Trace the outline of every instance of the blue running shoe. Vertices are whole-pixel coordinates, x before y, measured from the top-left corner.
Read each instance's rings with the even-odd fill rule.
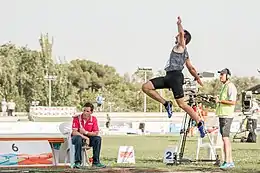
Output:
[[[165,105],[165,108],[168,114],[168,118],[171,118],[172,116],[172,102],[171,101],[167,101]]]
[[[201,124],[198,128],[198,129],[200,133],[200,137],[203,138],[204,138],[206,133],[205,134],[204,123],[203,121],[200,121]]]

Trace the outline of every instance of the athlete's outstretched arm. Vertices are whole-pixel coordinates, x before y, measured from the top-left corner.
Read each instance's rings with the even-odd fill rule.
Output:
[[[184,33],[185,35],[181,22],[182,22],[180,17],[178,17],[177,25],[178,27],[178,31],[180,39],[179,41],[181,42],[179,43],[184,49],[186,44],[185,45]]]
[[[185,63],[187,68],[188,68],[188,69],[190,73],[196,80],[201,86],[203,86],[202,81],[201,81],[199,76],[196,70],[192,64],[191,63],[190,59],[188,58],[187,58]]]

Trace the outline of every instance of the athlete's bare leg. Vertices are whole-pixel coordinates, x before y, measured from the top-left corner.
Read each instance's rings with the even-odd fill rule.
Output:
[[[161,104],[165,104],[166,100],[162,97],[160,95],[155,89],[151,81],[149,81],[145,83],[142,85],[142,88],[143,92],[153,99],[161,103]]]

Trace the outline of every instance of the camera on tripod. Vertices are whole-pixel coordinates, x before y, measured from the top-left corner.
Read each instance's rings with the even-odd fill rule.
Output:
[[[184,80],[183,87],[185,96],[196,96],[199,91],[198,87],[197,86],[197,81],[193,78],[194,79],[190,78],[184,78]],[[210,78],[210,79],[214,78],[214,73],[208,72],[202,72],[197,75],[201,78]]]
[[[253,106],[253,95],[252,91],[243,91],[242,94],[242,112],[245,114],[250,114],[251,112],[251,110]]]
[[[242,110],[243,114],[250,114],[255,113],[252,111],[255,111],[257,107],[258,110],[259,108],[259,103],[258,103],[259,101],[255,98],[252,96],[260,94],[260,84],[257,85],[250,88],[245,91],[242,91],[242,101],[241,99],[242,103]]]
[[[184,78],[184,83],[183,87],[184,91],[184,95],[189,97],[187,101],[188,101],[188,105],[193,106],[191,105],[195,104],[195,99],[197,95],[198,91],[198,89],[197,84],[195,80],[190,78]]]
[[[242,97],[241,102],[242,100],[242,116],[245,115],[245,117],[240,125],[239,129],[236,133],[233,138],[233,142],[234,141],[238,139],[241,141],[239,142],[256,142],[257,134],[256,136],[257,123],[257,119],[256,112],[260,110],[258,100],[252,96],[259,94],[260,94],[260,84],[257,85],[252,87],[241,93]],[[245,123],[246,127],[242,127]]]
[[[198,89],[197,84],[195,80],[190,78],[184,78],[184,86],[183,84],[184,93],[188,95],[190,94],[194,94],[198,92]]]
[[[183,118],[183,119],[180,131],[180,138],[178,150],[175,154],[175,156],[173,160],[173,163],[177,164],[191,162],[215,162],[216,165],[219,165],[220,163],[219,157],[216,152],[212,151],[212,152],[215,157],[211,159],[198,159],[193,161],[189,159],[185,159],[184,156],[184,152],[187,136],[189,132],[189,130],[192,126],[192,119],[187,112]],[[183,88],[185,97],[187,97],[186,103],[187,102],[190,107],[197,106],[200,101],[201,103],[201,100],[208,101],[206,102],[214,101],[214,97],[210,95],[206,94],[203,94],[199,93],[199,89],[197,86],[197,81],[194,80],[190,78],[185,78],[184,81]],[[209,137],[210,144],[213,145],[213,141]]]
[[[177,153],[175,150],[174,155],[174,156],[172,160],[173,164],[176,165],[183,163],[200,162],[215,162],[216,166],[220,164],[219,156],[213,151],[212,151],[215,156],[215,158],[211,159],[199,159],[193,160],[184,158],[184,154],[187,136],[192,124],[192,120],[190,116],[189,116],[187,112],[183,117],[182,124],[180,130],[180,138],[179,143],[177,149]],[[197,86],[197,81],[191,78],[184,78],[183,87],[185,97],[187,97],[187,101],[189,106],[196,106],[199,101],[203,99],[209,101],[213,101],[214,97],[207,94],[199,94],[199,89]],[[202,72],[204,73],[199,73],[200,78],[208,78],[212,79],[214,77],[214,73],[206,72]],[[212,142],[211,138],[209,138],[210,144],[213,145]]]
[[[198,101],[200,102],[215,103],[215,97],[213,96],[212,95],[199,93],[199,88],[198,90],[197,84],[195,80],[190,78],[184,78],[184,86],[183,84],[184,94],[185,96],[189,98],[186,100],[190,106],[194,105],[195,103],[195,106]],[[201,79],[204,76],[200,74]]]

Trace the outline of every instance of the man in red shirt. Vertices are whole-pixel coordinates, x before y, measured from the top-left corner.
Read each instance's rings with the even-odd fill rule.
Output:
[[[90,147],[93,147],[93,162],[92,166],[99,167],[105,167],[105,165],[101,164],[100,161],[101,140],[101,137],[97,135],[99,135],[99,129],[96,117],[92,115],[94,108],[93,104],[92,104],[88,102],[84,105],[83,109],[83,113],[80,115],[73,117],[72,132],[72,142],[74,146],[75,144],[75,161],[74,168],[80,168],[82,160],[82,156],[81,151],[82,151],[82,147],[84,144],[84,139]]]

